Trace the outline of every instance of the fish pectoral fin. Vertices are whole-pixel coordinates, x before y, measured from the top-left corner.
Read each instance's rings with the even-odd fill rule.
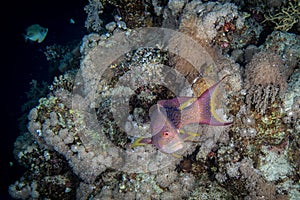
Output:
[[[134,148],[138,146],[143,146],[144,145],[152,143],[151,142],[151,138],[137,138],[133,143],[131,146],[131,148]]]
[[[183,156],[175,153],[172,153],[171,155],[176,158],[180,158],[179,159],[183,158]]]
[[[184,135],[186,137],[182,137],[184,138],[184,141],[194,142],[195,141],[196,143],[196,140],[193,140],[194,136],[195,137],[201,136],[201,134],[192,132],[186,131],[182,129],[181,128],[180,133]]]
[[[200,141],[198,140],[194,140],[194,137],[197,137],[193,135],[189,135],[191,136],[187,136],[184,140],[186,142],[195,142],[196,143]],[[200,134],[199,134],[196,136],[200,136]]]

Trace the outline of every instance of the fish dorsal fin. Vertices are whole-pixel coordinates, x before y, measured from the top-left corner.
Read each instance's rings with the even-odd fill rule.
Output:
[[[158,104],[162,105],[164,107],[171,107],[175,108],[179,110],[183,110],[184,109],[190,105],[195,101],[198,99],[195,97],[177,97],[172,99],[166,100],[162,100],[158,101]]]
[[[176,99],[180,99],[180,105],[179,110],[182,110],[193,104],[197,99],[196,97],[181,97]]]
[[[197,102],[197,98],[193,97],[179,97],[175,98],[167,100],[163,100],[159,101],[157,105],[158,105],[162,108],[160,108],[163,112],[166,117],[176,128],[180,128],[183,115],[185,112],[186,114],[185,109],[192,105],[196,100]]]
[[[172,98],[174,99],[160,100],[158,101],[157,104],[165,108],[178,108],[180,105],[179,100],[178,102],[177,98]]]

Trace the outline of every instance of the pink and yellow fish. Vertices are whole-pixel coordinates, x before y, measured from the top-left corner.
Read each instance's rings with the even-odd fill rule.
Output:
[[[217,96],[216,90],[226,76],[202,93],[198,98],[192,97],[180,97],[167,100],[161,100],[155,105],[150,108],[150,126],[152,137],[136,139],[131,146],[131,148],[147,144],[152,144],[162,152],[167,153],[173,153],[183,148],[184,146],[184,142],[193,141],[192,139],[200,134],[187,132],[182,129],[185,125],[193,123],[204,124],[215,126],[224,126],[233,123],[224,121],[215,113],[215,103]]]

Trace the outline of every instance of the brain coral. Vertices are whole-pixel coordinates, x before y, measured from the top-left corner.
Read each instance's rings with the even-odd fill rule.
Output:
[[[246,102],[249,109],[253,104],[255,109],[261,111],[259,112],[264,113],[269,105],[275,101],[275,99],[285,91],[287,87],[287,80],[288,76],[284,73],[282,71],[284,65],[282,59],[277,54],[262,51],[255,55],[250,62],[246,65],[245,74],[246,77],[245,82],[245,87],[247,91],[247,95]]]

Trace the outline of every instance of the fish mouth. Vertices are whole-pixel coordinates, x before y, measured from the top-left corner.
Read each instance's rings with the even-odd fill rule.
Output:
[[[182,140],[174,139],[172,140],[168,143],[163,146],[160,150],[166,153],[173,153],[183,148],[184,146],[183,142],[184,143]]]

